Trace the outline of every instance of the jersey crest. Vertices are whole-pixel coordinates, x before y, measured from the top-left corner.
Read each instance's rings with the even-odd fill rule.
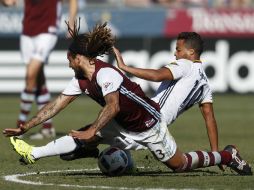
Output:
[[[113,87],[113,83],[111,82],[106,82],[104,83],[103,84],[103,88],[106,90],[104,91],[108,91],[112,89]]]

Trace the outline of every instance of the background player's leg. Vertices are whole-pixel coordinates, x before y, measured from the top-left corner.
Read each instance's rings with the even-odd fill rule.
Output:
[[[38,60],[31,60],[29,64],[25,67],[27,67],[26,72],[26,82],[24,91],[21,94],[20,112],[17,124],[18,124],[18,126],[26,121],[31,110],[32,106],[33,103],[35,99],[36,87],[36,80],[37,76],[40,71],[42,65],[41,64]]]
[[[39,110],[46,105],[46,104],[50,102],[51,97],[46,85],[46,83],[44,71],[44,67],[42,66],[37,78],[37,86],[36,97],[35,97],[37,105],[38,110]],[[41,131],[30,136],[30,139],[37,139],[50,138],[54,138],[56,134],[52,124],[52,119],[49,119],[42,124],[42,129],[40,130]]]

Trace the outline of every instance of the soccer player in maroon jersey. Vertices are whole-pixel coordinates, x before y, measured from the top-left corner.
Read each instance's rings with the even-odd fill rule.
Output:
[[[15,151],[22,157],[23,163],[32,164],[37,160],[44,157],[65,154],[74,151],[81,144],[88,147],[90,143],[106,143],[114,145],[114,138],[122,138],[123,143],[121,148],[132,149],[138,149],[138,145],[147,147],[154,155],[159,160],[171,169],[177,172],[185,172],[196,168],[207,167],[221,164],[229,166],[240,174],[245,175],[252,175],[250,166],[239,156],[239,152],[232,146],[227,146],[224,150],[211,152],[201,151],[183,153],[178,149],[173,137],[170,134],[167,128],[166,122],[164,122],[159,111],[159,105],[147,97],[142,90],[139,85],[131,81],[116,68],[110,64],[102,62],[96,57],[113,51],[114,39],[110,30],[104,25],[97,25],[91,32],[84,34],[78,34],[78,29],[75,24],[73,31],[69,26],[68,28],[73,40],[69,48],[67,56],[70,68],[74,69],[75,75],[66,88],[55,100],[49,103],[38,112],[36,116],[18,128],[4,130],[3,134],[7,136],[14,136],[21,135],[30,129],[56,115],[81,94],[85,93],[103,107],[94,122],[84,130],[75,131],[71,131],[69,135],[58,139],[51,142],[45,146],[39,147],[34,147],[15,137],[11,137],[11,142]],[[115,122],[115,126],[108,125],[113,119]],[[129,142],[136,145],[129,146]]]
[[[62,0],[24,0],[24,11],[23,28],[20,40],[20,47],[23,61],[26,65],[25,88],[21,93],[20,112],[17,123],[17,127],[25,123],[28,117],[34,102],[36,102],[38,109],[40,109],[50,101],[50,94],[46,85],[46,81],[44,71],[44,66],[47,62],[50,54],[57,43],[58,24],[60,24]],[[34,134],[29,137],[32,139],[41,139],[45,137],[55,137],[55,130],[52,125],[51,118],[43,123],[40,132]],[[69,0],[69,18],[70,24],[72,27],[77,11],[77,0]],[[4,3],[9,6],[14,5],[17,0],[4,0]]]

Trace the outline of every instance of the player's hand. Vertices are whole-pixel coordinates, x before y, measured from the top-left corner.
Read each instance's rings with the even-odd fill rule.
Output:
[[[3,130],[3,133],[6,137],[17,136],[21,135],[25,133],[25,129],[24,131],[23,129],[19,127],[20,128],[7,128]]]
[[[126,66],[123,60],[122,56],[120,52],[117,48],[113,46],[113,48],[112,48],[115,55],[116,61],[117,59],[117,64],[118,68],[124,70],[125,65]]]
[[[84,131],[79,131],[73,130],[68,134],[74,138],[76,138],[80,140],[82,140],[86,142],[93,142],[94,139],[96,139],[95,130],[95,128],[91,128],[93,127],[89,128],[88,130]]]
[[[0,0],[1,3],[5,6],[12,6],[16,5],[17,1],[15,0]]]

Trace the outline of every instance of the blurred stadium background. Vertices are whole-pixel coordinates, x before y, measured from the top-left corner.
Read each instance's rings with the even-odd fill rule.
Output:
[[[107,21],[117,38],[117,46],[121,51],[127,64],[138,67],[157,68],[174,60],[174,41],[178,33],[184,31],[195,31],[201,34],[205,41],[205,51],[201,57],[212,87],[215,93],[214,97],[215,101],[214,107],[219,127],[220,149],[227,144],[236,143],[247,160],[254,166],[253,158],[254,110],[253,102],[254,94],[254,4],[252,0],[79,0],[79,15],[81,19],[81,30],[84,32],[93,27],[94,23]],[[94,189],[88,184],[108,186],[110,182],[113,186],[125,188],[153,188],[236,189],[252,189],[254,182],[253,176],[235,178],[228,168],[223,174],[217,167],[200,170],[186,174],[176,174],[169,172],[167,168],[157,162],[146,152],[134,152],[134,157],[138,166],[148,166],[146,170],[135,177],[127,176],[111,179],[101,176],[99,172],[81,172],[39,175],[41,171],[62,170],[79,168],[97,168],[96,160],[82,160],[74,161],[70,164],[56,158],[42,159],[39,164],[25,167],[18,164],[17,155],[12,151],[8,140],[2,134],[0,138],[1,152],[0,156],[1,168],[0,172],[1,176],[17,173],[36,172],[35,177],[24,177],[23,179],[55,184],[64,183],[84,186],[88,189]],[[20,0],[18,6],[8,8],[0,6],[0,103],[1,107],[0,112],[1,128],[15,126],[19,108],[19,94],[24,87],[25,67],[21,60],[19,49],[19,35],[22,27],[23,1]],[[204,123],[197,107],[186,113],[173,124],[171,131],[177,141],[178,146],[184,151],[200,149],[210,149]],[[65,37],[66,27],[64,21],[67,17],[67,6],[64,6],[60,35],[57,45],[50,57],[49,63],[46,67],[47,82],[51,93],[60,93],[74,74],[68,67],[66,56],[66,50],[68,46],[68,42]],[[99,107],[86,98],[80,98],[53,120],[59,136],[68,132],[94,120],[97,115]],[[0,189],[34,189],[35,186],[7,182],[2,179],[0,183]],[[159,84],[133,78],[147,93],[152,94]],[[66,189],[66,187],[54,186],[38,187],[38,189]],[[103,59],[114,64],[113,56],[104,56]],[[32,144],[39,145],[45,144],[48,139],[38,142],[28,141]]]
[[[79,15],[81,18],[81,30],[84,32],[92,28],[95,23],[107,21],[117,38],[117,46],[122,52],[127,64],[140,67],[157,68],[173,60],[174,44],[174,39],[180,31],[195,31],[201,34],[205,40],[205,51],[202,56],[203,61],[214,92],[225,93],[229,92],[245,94],[254,92],[254,64],[252,63],[254,59],[253,45],[254,39],[254,12],[252,0],[143,0],[79,0]],[[19,35],[22,27],[23,1],[17,1],[20,3],[15,7],[8,8],[0,6],[0,93],[18,93],[24,88],[24,81],[25,69],[21,61],[19,50]],[[46,72],[49,88],[51,92],[61,92],[73,74],[71,70],[67,67],[66,50],[68,43],[64,35],[66,28],[64,21],[67,17],[67,6],[63,11],[63,15],[60,26],[60,37],[56,47],[50,57]],[[132,79],[141,84],[141,85],[146,92],[151,92],[155,90],[158,84],[136,79]],[[114,60],[111,56],[102,58],[114,64]]]

